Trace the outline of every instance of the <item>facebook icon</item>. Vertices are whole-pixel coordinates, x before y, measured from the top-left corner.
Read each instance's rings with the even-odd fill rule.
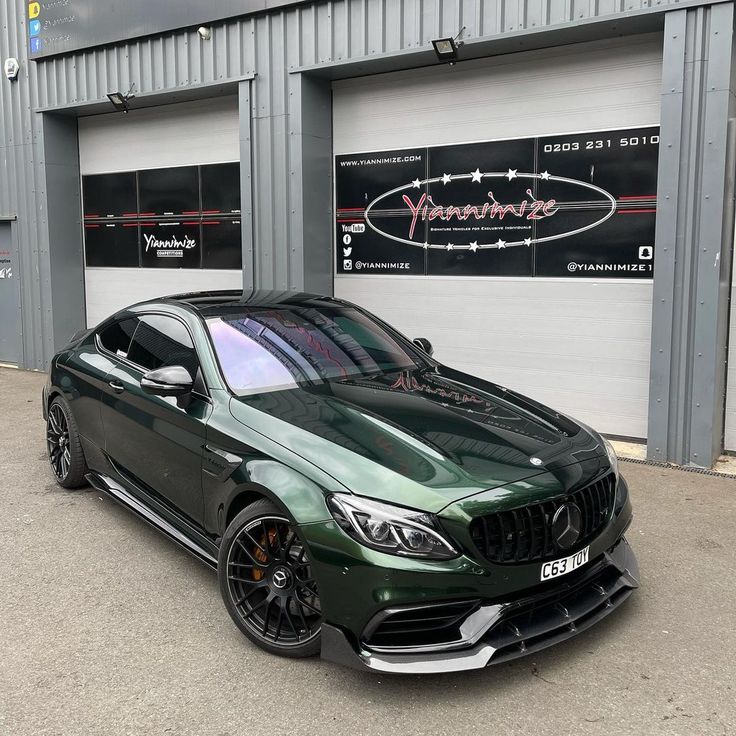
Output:
[[[39,20],[30,20],[29,24],[29,28],[30,36],[34,37],[39,35],[41,29],[41,25]]]
[[[31,54],[40,52],[42,44],[41,38],[30,38],[30,50]]]

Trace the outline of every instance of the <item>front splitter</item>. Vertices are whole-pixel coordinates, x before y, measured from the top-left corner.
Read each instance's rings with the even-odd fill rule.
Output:
[[[598,572],[568,596],[571,600],[563,605],[552,601],[555,597],[555,588],[548,590],[532,598],[503,605],[504,613],[490,622],[488,629],[478,643],[470,648],[424,653],[379,654],[363,648],[354,648],[345,632],[339,628],[325,623],[322,627],[322,659],[367,671],[397,674],[433,674],[478,669],[536,652],[566,640],[589,628],[618,608],[639,585],[639,572],[637,560],[626,539],[621,538],[594,567]],[[533,608],[536,612],[530,617],[526,611]],[[499,602],[493,602],[494,608],[498,608]]]

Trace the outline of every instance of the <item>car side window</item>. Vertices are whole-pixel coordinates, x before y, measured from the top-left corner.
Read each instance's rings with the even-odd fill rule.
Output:
[[[190,335],[184,324],[174,318],[162,315],[144,315],[139,318],[139,323],[132,340],[128,354],[128,360],[140,366],[147,371],[166,366],[181,365],[189,372],[193,379],[197,377],[199,363],[194,345]]]
[[[132,338],[138,324],[138,318],[127,318],[113,323],[102,330],[98,335],[101,345],[108,351],[122,358],[127,358]]]

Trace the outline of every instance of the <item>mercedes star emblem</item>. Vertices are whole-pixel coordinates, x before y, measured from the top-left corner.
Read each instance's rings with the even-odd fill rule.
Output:
[[[582,526],[582,515],[578,506],[573,503],[566,503],[558,508],[553,517],[551,530],[553,538],[560,549],[567,549],[573,546],[577,542],[580,537]]]
[[[282,568],[278,568],[273,572],[272,579],[274,586],[279,589],[283,589],[288,583],[289,579],[289,575],[287,571]]]

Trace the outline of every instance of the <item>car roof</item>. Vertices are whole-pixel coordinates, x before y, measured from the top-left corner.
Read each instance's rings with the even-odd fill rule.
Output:
[[[152,300],[149,304],[157,302],[176,303],[186,306],[198,312],[204,317],[237,313],[245,308],[256,307],[263,308],[293,306],[305,307],[332,304],[347,304],[347,303],[329,296],[300,292],[269,290],[257,290],[228,290],[193,292],[171,295],[158,300]]]

